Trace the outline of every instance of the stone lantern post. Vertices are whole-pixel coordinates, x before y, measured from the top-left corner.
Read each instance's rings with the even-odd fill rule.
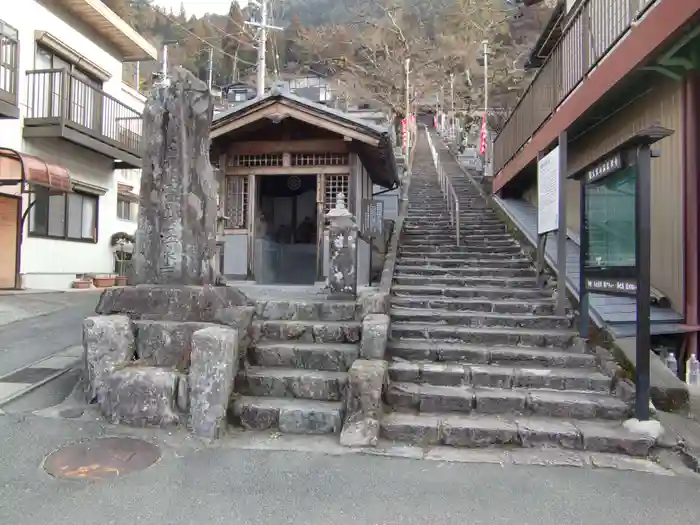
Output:
[[[357,292],[357,274],[356,270],[358,227],[354,217],[346,207],[344,193],[338,193],[335,206],[325,216],[330,221],[329,236],[329,258],[328,285],[331,296],[355,297]]]

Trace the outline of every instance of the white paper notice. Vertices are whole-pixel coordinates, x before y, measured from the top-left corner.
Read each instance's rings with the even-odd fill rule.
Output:
[[[559,188],[559,148],[558,146],[538,162],[538,234],[544,234],[558,229],[558,210]]]

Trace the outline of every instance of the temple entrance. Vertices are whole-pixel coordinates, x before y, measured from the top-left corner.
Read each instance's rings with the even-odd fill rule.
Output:
[[[277,284],[300,285],[312,284],[316,281],[317,271],[317,230],[316,175],[264,175],[257,177],[255,231],[254,276],[257,284]]]

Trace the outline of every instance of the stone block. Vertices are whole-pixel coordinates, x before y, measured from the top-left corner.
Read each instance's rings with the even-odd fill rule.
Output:
[[[589,451],[613,453],[621,453],[633,456],[646,456],[649,452],[650,448],[654,445],[655,440],[647,435],[631,432],[618,423],[606,423],[595,421],[581,421],[575,423],[582,436],[584,449]]]
[[[133,326],[129,318],[123,315],[88,317],[83,321],[83,340],[84,354],[87,382],[87,392],[88,402],[94,401],[103,385],[106,377],[117,367],[132,360],[136,349]]]
[[[389,316],[385,314],[370,314],[365,316],[362,322],[362,335],[360,353],[361,357],[365,359],[374,359],[383,360],[386,352],[390,320]]]
[[[346,418],[340,439],[341,444],[345,446],[376,446],[379,432],[379,420],[382,415],[382,392],[387,380],[388,365],[386,361],[375,360],[371,361],[361,359],[354,362],[348,373],[348,388],[346,398]]]
[[[441,427],[442,440],[446,445],[472,447],[485,447],[495,445],[518,444],[517,426],[513,423],[494,417],[473,417],[451,416],[446,418]]]
[[[462,385],[469,376],[469,370],[462,365],[454,363],[443,363],[438,362],[434,363],[424,363],[420,369],[420,377],[421,381],[434,385],[443,386],[457,386]]]
[[[360,293],[357,302],[358,319],[362,320],[367,316],[373,314],[388,314],[390,309],[390,295],[385,292],[381,292],[373,290],[365,290]]]
[[[190,424],[195,435],[210,439],[218,438],[225,424],[227,410],[239,364],[238,345],[239,338],[237,329],[225,327],[210,327],[193,332],[191,362],[188,381],[189,385]]]
[[[386,416],[381,422],[381,435],[388,440],[405,442],[423,445],[434,445],[439,443],[439,435],[440,419],[434,416],[394,413]]]
[[[342,414],[340,410],[315,410],[312,405],[307,406],[304,402],[299,400],[295,402],[295,406],[284,407],[280,409],[278,419],[278,427],[281,432],[296,434],[317,434],[336,433],[340,430],[342,423]]]
[[[136,346],[138,359],[146,365],[153,366],[174,367],[184,372],[189,368],[190,360],[192,334],[197,330],[211,326],[216,326],[209,323],[164,321],[135,321],[136,333]]]
[[[508,389],[512,388],[513,384],[514,368],[495,366],[470,366],[470,372],[471,384],[475,387],[491,387],[495,388]]]
[[[156,367],[140,366],[132,365],[122,367],[115,370],[108,374],[98,394],[98,407],[107,420],[114,424],[121,423],[139,427],[152,426],[164,426],[177,423],[180,418],[175,408],[179,374],[175,370]]]
[[[475,393],[476,412],[487,414],[514,413],[522,413],[525,409],[527,396],[526,392],[497,389],[492,390],[488,389],[477,389]]]
[[[220,287],[212,286],[176,286],[143,284],[136,286],[109,288],[102,292],[95,312],[102,315],[125,314],[134,319],[213,322],[218,312],[222,309],[232,307],[248,306],[249,301],[245,294],[236,288],[227,286]]]
[[[583,447],[581,436],[579,431],[572,423],[565,421],[530,418],[517,419],[518,432],[522,445],[526,447],[537,447],[550,445],[554,445],[569,449],[579,449]]]
[[[393,362],[389,367],[389,376],[392,381],[401,382],[415,382],[419,380],[420,376],[420,366],[416,363],[399,361],[401,362]]]
[[[420,388],[419,399],[419,407],[420,411],[429,413],[436,412],[459,412],[468,413],[472,411],[474,406],[474,393],[473,389],[464,387],[455,387],[426,385]]]

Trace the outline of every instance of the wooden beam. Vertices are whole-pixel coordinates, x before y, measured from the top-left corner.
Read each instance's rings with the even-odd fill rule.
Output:
[[[228,151],[229,156],[242,155],[258,155],[288,153],[315,153],[319,154],[326,153],[348,153],[347,143],[341,140],[331,140],[320,139],[316,140],[300,140],[278,141],[257,141],[235,142],[231,145]]]
[[[281,166],[259,167],[226,167],[226,176],[261,175],[307,175],[330,174],[350,174],[350,167],[347,165],[336,165],[332,166],[297,166],[287,167]]]

